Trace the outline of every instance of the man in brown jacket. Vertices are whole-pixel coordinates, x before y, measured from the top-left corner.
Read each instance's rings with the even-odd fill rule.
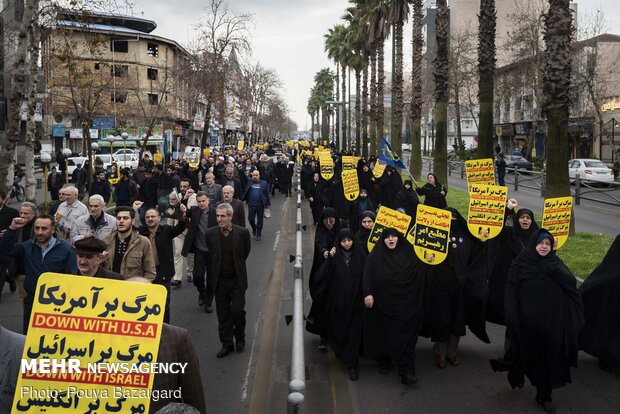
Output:
[[[137,230],[133,227],[133,223],[135,216],[135,212],[131,207],[125,206],[115,208],[115,212],[117,223],[117,229],[108,235],[104,240],[107,245],[108,263],[113,271],[122,275],[124,279],[135,277],[143,277],[153,281],[156,275],[155,270],[155,263],[149,239],[139,234]]]

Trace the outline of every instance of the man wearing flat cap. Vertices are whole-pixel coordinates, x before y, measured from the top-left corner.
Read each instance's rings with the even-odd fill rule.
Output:
[[[88,237],[75,242],[74,246],[76,251],[78,271],[80,275],[119,280],[123,280],[123,277],[118,273],[104,269],[101,264],[105,262],[106,258],[105,252],[107,248],[106,243],[99,239],[94,237]]]

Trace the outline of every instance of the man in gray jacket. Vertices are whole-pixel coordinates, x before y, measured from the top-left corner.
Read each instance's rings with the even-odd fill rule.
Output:
[[[11,412],[12,403],[16,389],[16,385],[19,373],[22,354],[25,342],[25,336],[11,331],[0,325],[0,413],[7,413]]]
[[[94,237],[98,239],[103,240],[107,235],[116,230],[116,218],[104,212],[105,202],[101,195],[94,195],[89,198],[88,206],[91,213],[78,217],[71,228],[70,237],[72,244],[84,238]]]

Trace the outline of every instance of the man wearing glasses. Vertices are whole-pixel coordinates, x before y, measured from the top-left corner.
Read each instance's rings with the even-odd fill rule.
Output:
[[[87,207],[83,203],[78,200],[78,191],[76,187],[72,186],[68,186],[61,189],[59,193],[59,198],[64,200],[59,206],[56,212],[55,216],[57,235],[61,240],[69,240],[71,231],[75,221],[80,217],[89,214]]]

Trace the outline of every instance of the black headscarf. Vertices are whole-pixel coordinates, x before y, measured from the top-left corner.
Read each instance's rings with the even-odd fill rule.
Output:
[[[370,217],[374,221],[376,220],[376,216],[374,212],[370,211],[364,211],[361,215],[359,221],[358,225],[359,225],[357,233],[356,231],[356,236],[358,240],[363,246],[363,250],[368,254],[367,246],[367,242],[371,232],[372,228],[368,229],[364,228],[361,223],[363,219]]]
[[[531,210],[524,208],[520,208],[516,214],[513,214],[513,222],[512,229],[513,239],[521,243],[522,248],[528,245],[531,238],[535,231],[539,229],[539,227],[534,218],[534,214]],[[532,222],[528,230],[522,229],[519,223],[519,219],[525,214],[529,215]]]

